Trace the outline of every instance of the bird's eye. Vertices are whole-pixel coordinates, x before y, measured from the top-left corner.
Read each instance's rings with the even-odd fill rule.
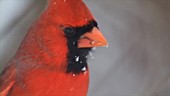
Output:
[[[66,28],[64,29],[65,35],[66,35],[70,37],[74,36],[76,34],[76,30],[73,28]]]

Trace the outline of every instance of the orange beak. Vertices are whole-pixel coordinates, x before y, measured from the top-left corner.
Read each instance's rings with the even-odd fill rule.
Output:
[[[106,46],[107,45],[107,41],[106,40],[102,34],[99,30],[99,28],[98,30],[95,26],[92,30],[92,32],[85,33],[83,36],[81,36],[80,40],[78,42],[78,48],[90,48],[100,46]]]

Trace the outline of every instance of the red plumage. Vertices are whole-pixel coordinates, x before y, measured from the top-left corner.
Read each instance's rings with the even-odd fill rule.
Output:
[[[78,73],[71,72],[69,73],[66,72],[68,63],[68,54],[69,50],[68,45],[68,40],[65,35],[63,28],[68,27],[77,27],[87,25],[90,21],[94,19],[90,12],[84,3],[80,0],[49,0],[49,5],[45,11],[41,15],[37,21],[32,25],[21,44],[15,56],[11,60],[5,70],[1,73],[0,78],[0,96],[86,96],[87,94],[89,78],[89,74],[88,69],[86,71]],[[88,38],[79,38],[82,40],[78,40],[78,48],[86,48],[97,46],[101,46],[106,45],[106,41],[101,34],[97,34],[89,35],[92,33],[87,33]],[[95,41],[99,40],[96,45],[92,45],[91,42]],[[96,33],[99,30],[95,30]],[[82,35],[86,35],[86,33]]]

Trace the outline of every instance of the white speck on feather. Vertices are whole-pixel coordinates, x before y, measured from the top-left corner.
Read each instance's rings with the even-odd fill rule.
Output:
[[[66,2],[66,0],[63,1]]]
[[[87,75],[87,71],[85,71],[83,72],[85,76]]]
[[[73,74],[74,77],[77,75]]]
[[[73,45],[75,45],[75,42],[73,42]]]
[[[89,19],[87,18],[84,20],[87,21]]]
[[[83,66],[82,71],[86,71],[86,67],[84,67]]]
[[[76,63],[77,62],[79,61],[79,57],[78,55],[75,59]]]
[[[68,91],[73,91],[74,88],[72,88]]]
[[[52,3],[55,5],[56,5],[56,2]]]

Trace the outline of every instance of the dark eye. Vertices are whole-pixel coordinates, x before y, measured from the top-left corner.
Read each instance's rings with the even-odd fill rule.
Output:
[[[70,37],[75,35],[76,33],[75,29],[73,28],[66,28],[64,29],[65,35],[66,35]]]

